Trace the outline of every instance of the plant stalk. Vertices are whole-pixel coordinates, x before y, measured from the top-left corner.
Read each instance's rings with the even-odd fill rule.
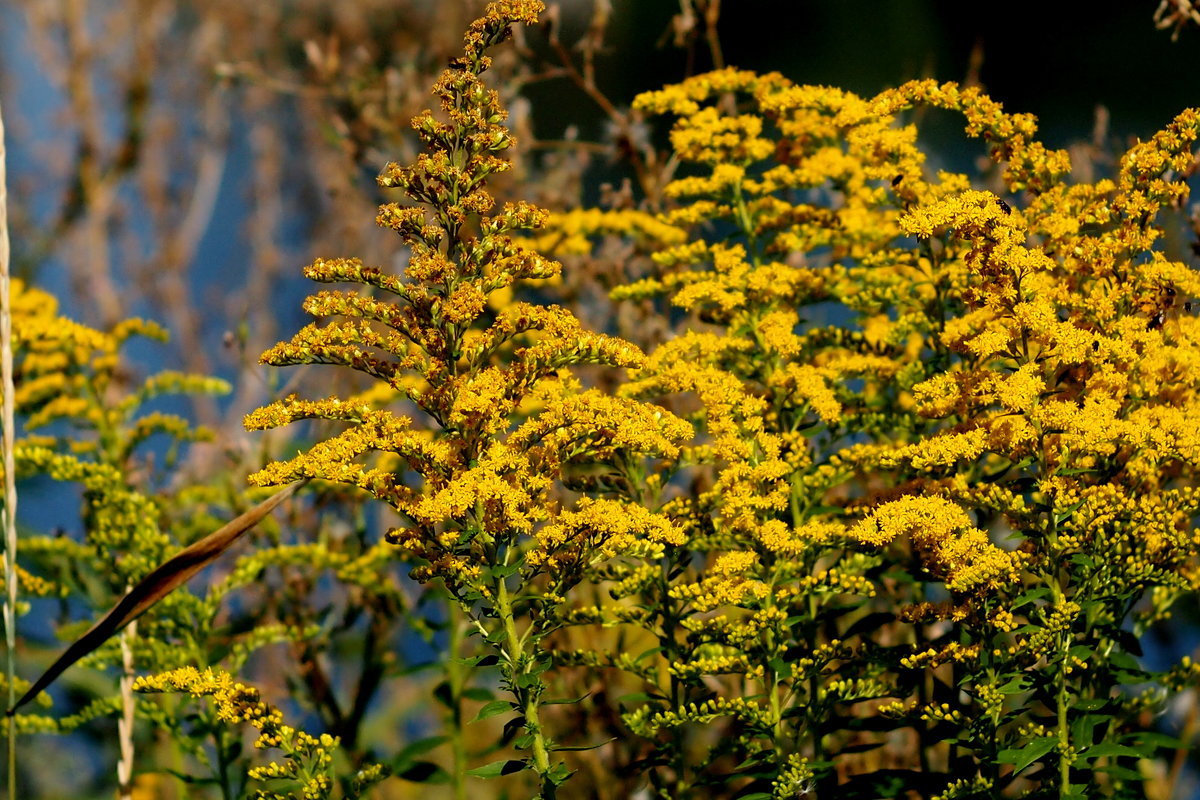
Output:
[[[15,422],[10,271],[10,246],[7,221],[6,161],[5,134],[2,110],[0,110],[0,394],[2,398],[0,434],[3,453],[4,497],[2,518],[4,530],[4,571],[6,594],[3,608],[6,648],[6,673],[8,692],[8,708],[12,707],[16,699],[15,674],[16,643],[15,624],[18,590],[16,568],[17,535],[16,526],[17,499],[15,481]],[[16,718],[9,716],[7,728],[7,796],[12,800],[16,799]]]
[[[133,800],[133,774],[135,751],[133,736],[135,717],[135,703],[132,688],[135,677],[132,644],[136,636],[137,621],[133,621],[120,635],[119,641],[122,660],[122,673],[119,684],[121,703],[121,716],[118,721],[119,759],[117,768],[119,800]]]
[[[452,704],[451,713],[451,742],[453,762],[452,775],[454,800],[466,800],[466,777],[467,763],[465,747],[465,735],[462,703],[467,674],[466,666],[456,660],[462,657],[462,649],[465,638],[466,623],[465,614],[452,597],[449,606],[449,658],[446,666]]]
[[[547,745],[539,719],[539,702],[543,684],[539,675],[534,685],[522,687],[519,680],[526,672],[528,666],[523,640],[517,633],[511,599],[504,577],[498,577],[495,582],[496,609],[502,621],[506,647],[511,666],[511,681],[512,689],[522,707],[526,731],[533,737],[531,746],[534,768],[540,778],[540,791],[537,796],[538,800],[555,800],[556,787],[550,776],[551,767]]]

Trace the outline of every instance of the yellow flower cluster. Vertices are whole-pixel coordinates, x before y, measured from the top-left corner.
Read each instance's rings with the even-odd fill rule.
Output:
[[[512,547],[522,550],[529,576],[572,563],[579,567],[620,554],[646,555],[681,538],[670,522],[629,505],[603,499],[559,511],[554,493],[570,472],[596,465],[631,464],[648,456],[674,457],[691,427],[664,411],[640,402],[582,391],[566,370],[582,363],[639,368],[646,357],[630,343],[584,329],[572,314],[561,307],[511,303],[487,315],[489,297],[520,281],[553,277],[560,268],[511,234],[544,228],[548,214],[525,201],[497,206],[485,187],[489,177],[511,167],[502,153],[513,145],[498,96],[480,77],[491,63],[484,51],[507,37],[512,23],[533,21],[544,6],[534,0],[494,3],[466,35],[464,56],[455,59],[434,87],[445,119],[426,111],[412,121],[427,150],[408,166],[389,164],[378,179],[381,186],[403,190],[410,202],[382,205],[377,222],[396,231],[411,252],[403,276],[393,276],[354,259],[318,259],[305,272],[323,283],[358,283],[379,291],[371,295],[345,290],[320,291],[304,303],[309,314],[333,320],[311,325],[261,356],[269,365],[332,363],[361,371],[387,388],[351,401],[283,399],[246,416],[246,428],[263,430],[310,418],[338,421],[347,427],[287,461],[273,462],[250,478],[259,485],[277,485],[309,477],[355,486],[392,505],[406,520],[386,537],[423,563],[414,574],[424,579],[442,578],[457,591],[479,583],[491,559]],[[597,224],[640,226],[654,236],[681,239],[683,234],[642,215],[596,219]],[[413,430],[411,419],[418,416],[435,422],[433,431]],[[415,407],[416,414],[397,414],[389,406],[399,401]],[[476,586],[485,596],[495,595],[496,587]]]
[[[985,532],[975,527],[967,513],[960,507],[942,498],[909,496],[882,505],[849,530],[849,535],[865,544],[883,546],[902,536],[911,535],[914,546],[926,555],[930,568],[944,577],[948,588],[958,592],[979,592],[990,591],[1018,580],[1022,554],[1003,550],[990,542]]]
[[[948,663],[959,663],[978,660],[980,653],[980,644],[962,645],[956,642],[952,642],[941,648],[932,648],[901,658],[901,666],[911,669],[926,667],[935,667]]]
[[[234,681],[228,673],[210,668],[200,671],[193,667],[184,667],[156,675],[140,677],[134,682],[133,691],[152,693],[183,693],[195,698],[209,698],[213,703],[218,719],[226,724],[235,725],[245,722],[260,731],[254,747],[261,749],[272,748],[281,749],[285,757],[284,762],[273,762],[251,769],[247,775],[251,780],[267,781],[284,779],[293,785],[293,794],[281,795],[266,791],[258,793],[260,797],[300,797],[306,800],[324,800],[330,796],[334,786],[330,771],[338,739],[327,734],[314,737],[283,723],[282,711],[262,700],[259,690]]]
[[[667,518],[654,514],[641,506],[613,500],[582,498],[575,510],[563,512],[551,523],[540,528],[535,535],[536,545],[527,556],[527,564],[555,571],[586,557],[593,561],[612,558],[620,554],[649,559],[659,558],[665,545],[683,545],[683,532]]]

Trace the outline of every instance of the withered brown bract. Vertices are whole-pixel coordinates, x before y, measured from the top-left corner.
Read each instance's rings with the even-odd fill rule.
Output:
[[[10,716],[48,686],[67,668],[94,650],[214,560],[297,489],[307,480],[291,484],[202,539],[187,547],[151,572],[125,595],[112,610],[66,649],[63,653],[6,713]]]

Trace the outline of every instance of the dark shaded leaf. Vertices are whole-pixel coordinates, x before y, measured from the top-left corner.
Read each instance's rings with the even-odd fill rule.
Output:
[[[878,770],[868,774],[852,776],[849,780],[837,787],[836,793],[839,800],[879,800],[883,798],[906,797],[908,791],[918,791],[923,796],[928,796],[945,787],[945,778],[913,770]]]
[[[502,761],[497,761],[476,769],[467,770],[467,774],[484,779],[491,779],[516,773],[521,771],[526,768],[525,762],[520,760],[506,760]]]
[[[417,783],[438,784],[448,783],[450,779],[449,774],[439,766],[431,762],[425,761],[419,761],[412,764],[405,769],[395,773],[396,777],[406,781]]]
[[[1106,757],[1116,757],[1120,756],[1135,757],[1142,757],[1143,754],[1136,748],[1125,745],[1109,742],[1103,742],[1087,749],[1079,754],[1079,758],[1088,760]]]
[[[1013,764],[1015,774],[1020,772],[1054,749],[1058,742],[1057,737],[1038,737],[1022,748],[1001,750],[997,756],[997,762],[1004,764]]]

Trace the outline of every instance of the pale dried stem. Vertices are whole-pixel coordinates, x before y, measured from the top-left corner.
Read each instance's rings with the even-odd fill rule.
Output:
[[[119,685],[122,708],[122,714],[118,721],[118,733],[120,758],[117,766],[118,786],[120,800],[133,800],[133,772],[135,753],[133,737],[135,717],[135,703],[132,689],[135,677],[132,642],[136,637],[136,620],[128,626],[120,635],[119,640],[122,659],[122,674]]]
[[[6,671],[9,705],[15,700],[15,673],[16,641],[15,626],[18,579],[16,569],[17,536],[16,523],[17,499],[15,480],[15,420],[10,269],[10,247],[7,216],[7,187],[5,136],[2,111],[0,111],[0,392],[2,396],[0,430],[3,463],[4,497],[2,521],[4,529],[4,573],[6,593],[3,610],[6,646]],[[8,798],[16,799],[16,723],[10,718],[8,724],[7,770],[8,780]]]

